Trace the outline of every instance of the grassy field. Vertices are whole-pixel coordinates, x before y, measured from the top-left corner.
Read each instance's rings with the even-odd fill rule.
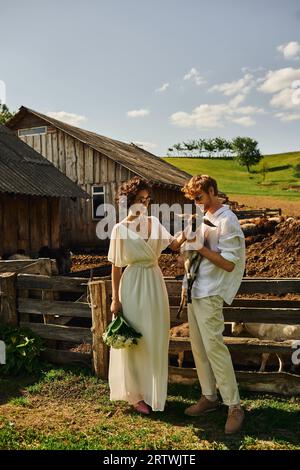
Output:
[[[0,449],[139,449],[156,450],[249,449],[300,449],[300,398],[284,399],[265,394],[241,393],[242,403],[246,411],[246,419],[243,431],[236,436],[226,437],[223,431],[227,411],[225,407],[199,418],[184,417],[183,410],[198,398],[199,390],[197,386],[170,385],[167,406],[164,413],[155,413],[147,417],[136,414],[127,404],[110,402],[107,383],[99,380],[86,371],[76,369],[48,368],[37,377],[29,377],[18,379],[0,380]]]
[[[300,203],[300,178],[295,176],[293,167],[300,162],[300,152],[292,152],[284,154],[268,155],[257,165],[251,168],[252,173],[248,174],[246,168],[241,166],[234,160],[209,159],[193,158],[165,158],[166,161],[191,174],[208,174],[217,179],[220,189],[230,196],[246,195],[275,197],[281,199],[291,200]],[[267,162],[268,170],[264,182],[261,171],[263,162]]]

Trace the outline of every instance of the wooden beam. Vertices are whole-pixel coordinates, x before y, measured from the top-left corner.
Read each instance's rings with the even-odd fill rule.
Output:
[[[18,289],[47,289],[68,292],[75,292],[84,293],[86,290],[87,278],[74,277],[54,276],[52,277],[39,275],[19,274],[17,278],[17,285]]]
[[[270,293],[275,294],[296,293],[300,293],[300,278],[280,279],[258,279],[258,280],[251,278],[243,278],[238,294]],[[166,280],[166,284],[169,296],[180,296],[182,281],[180,280]]]
[[[300,395],[300,376],[283,372],[280,373],[276,372],[272,373],[268,372],[251,372],[237,371],[236,376],[240,387],[245,390],[266,393],[275,393],[288,396]],[[171,366],[169,366],[169,383],[193,384],[198,382],[197,373],[195,368],[182,368]]]
[[[44,315],[46,314],[50,316],[59,315],[59,316],[72,317],[91,318],[91,310],[88,303],[79,302],[61,301],[57,301],[34,299],[30,299],[19,297],[18,300],[18,309],[21,314],[31,314]]]
[[[20,326],[26,327],[32,330],[42,338],[47,339],[53,339],[57,340],[68,341],[78,343],[92,343],[92,336],[91,332],[89,328],[75,327],[60,325],[53,325],[40,323],[20,322]]]
[[[109,322],[109,300],[107,296],[105,285],[105,281],[92,281],[90,280],[88,284],[91,305],[92,317],[92,327],[91,329],[93,337],[92,341],[93,359],[93,368],[96,376],[106,380],[108,377],[108,372],[109,352],[108,348],[103,341],[102,336]]]
[[[0,273],[0,323],[11,326],[18,326],[18,321],[16,287],[16,274],[12,272]]]
[[[294,351],[293,347],[294,341],[290,340],[279,342],[268,340],[260,340],[256,338],[227,337],[224,337],[224,342],[228,347],[230,351],[236,351],[246,353],[263,353],[267,352],[280,354],[281,353],[290,354]],[[191,344],[189,338],[171,337],[169,347],[169,352],[176,353],[184,351],[191,351]]]
[[[237,307],[223,307],[223,313],[225,322],[268,323],[273,324],[279,323],[284,324],[300,324],[300,308],[259,308]],[[187,308],[184,308],[180,323],[176,318],[178,307],[170,307],[171,322],[176,324],[181,323],[187,320]]]
[[[16,271],[24,273],[33,274],[41,274],[50,276],[52,273],[52,264],[50,258],[39,258],[41,259],[18,260],[0,260],[0,272],[16,272]]]
[[[48,348],[41,353],[41,357],[51,363],[62,364],[81,364],[91,368],[92,360],[91,354],[75,352],[66,350],[60,350]]]

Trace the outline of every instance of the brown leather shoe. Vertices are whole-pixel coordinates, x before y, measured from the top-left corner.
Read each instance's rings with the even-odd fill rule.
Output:
[[[220,403],[218,399],[214,401],[211,401],[207,399],[204,395],[202,395],[199,401],[195,404],[189,407],[184,411],[185,415],[192,416],[198,416],[206,412],[212,411],[217,409],[220,405]]]
[[[225,427],[225,434],[233,434],[237,432],[241,429],[244,419],[244,411],[242,408],[238,407],[232,407],[234,408],[229,408],[228,415]]]

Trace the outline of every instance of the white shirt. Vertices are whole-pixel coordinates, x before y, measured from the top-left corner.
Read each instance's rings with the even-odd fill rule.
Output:
[[[205,245],[211,250],[219,252],[222,257],[229,261],[233,262],[235,266],[232,272],[228,272],[214,264],[205,257],[202,258],[196,278],[192,288],[192,297],[199,298],[216,295],[220,295],[227,304],[231,304],[240,286],[243,277],[245,266],[245,239],[238,220],[235,214],[230,210],[228,205],[222,205],[222,207],[212,214],[206,211],[205,218],[210,220],[217,227],[206,230]],[[187,287],[186,273],[183,280],[183,287]]]

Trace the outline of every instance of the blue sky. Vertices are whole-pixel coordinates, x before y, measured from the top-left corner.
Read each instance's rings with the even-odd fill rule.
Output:
[[[164,155],[170,145],[183,140],[220,136],[230,138],[241,134],[258,139],[261,150],[265,153],[300,150],[300,2],[296,0],[98,0],[0,1],[1,34],[0,51],[0,81],[5,83],[7,104],[13,111],[24,105],[87,129],[124,141],[139,142],[158,155]]]

